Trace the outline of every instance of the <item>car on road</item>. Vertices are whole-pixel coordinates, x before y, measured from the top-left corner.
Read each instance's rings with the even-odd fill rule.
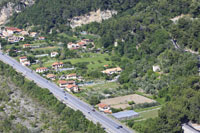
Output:
[[[93,112],[95,112],[95,109],[92,109]]]
[[[69,98],[65,97],[63,97],[67,100]]]
[[[120,124],[119,126],[115,127],[118,129],[123,128]]]

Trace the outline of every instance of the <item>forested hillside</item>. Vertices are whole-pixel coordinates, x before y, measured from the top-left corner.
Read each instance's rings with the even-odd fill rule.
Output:
[[[32,7],[27,9],[23,12],[19,14],[14,15],[12,19],[10,24],[13,25],[20,27],[25,27],[33,25],[38,26],[39,26],[38,29],[42,29],[43,31],[48,32],[54,27],[62,29],[62,28],[69,26],[68,19],[74,17],[72,16],[77,16],[82,15],[91,11],[93,11],[99,9],[103,9],[101,10],[108,9],[115,9],[118,11],[123,11],[128,9],[134,6],[137,1],[127,0],[122,1],[114,0],[62,0],[47,0],[49,1],[43,0],[38,0]]]
[[[71,30],[67,19],[84,14],[97,9],[113,9],[118,11],[118,14],[112,18],[101,23],[92,23],[75,29],[75,35],[82,31],[87,31],[88,33],[100,36],[95,42],[99,48],[103,47],[109,54],[113,62],[120,66],[124,70],[119,78],[119,82],[122,86],[118,91],[127,89],[127,93],[140,89],[144,90],[145,93],[153,95],[154,98],[164,104],[164,107],[160,110],[158,118],[136,123],[132,122],[128,125],[141,132],[148,133],[158,133],[171,132],[176,133],[182,131],[181,126],[184,122],[192,121],[196,123],[200,123],[200,79],[198,73],[198,63],[197,55],[190,52],[186,52],[185,49],[196,52],[200,52],[200,4],[199,0],[83,0],[47,0],[37,0],[35,5],[21,13],[13,16],[9,24],[19,27],[19,28],[33,26],[47,34],[52,29],[60,29],[60,31],[67,33]],[[159,66],[160,70],[156,72],[152,70],[152,66]],[[177,21],[172,21],[172,19],[181,15],[186,17],[180,17]],[[178,47],[173,46],[176,44]]]

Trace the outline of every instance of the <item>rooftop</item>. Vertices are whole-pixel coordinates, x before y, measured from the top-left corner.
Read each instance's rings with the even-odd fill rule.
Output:
[[[44,70],[48,68],[45,67],[41,67],[39,68],[35,69],[37,70]]]
[[[51,65],[53,66],[58,65],[62,65],[64,63],[62,62],[56,62]]]
[[[101,103],[97,105],[99,106],[97,107],[104,108],[108,106],[109,105],[102,103]]]
[[[66,75],[69,76],[76,76],[76,73],[71,73],[73,74]]]
[[[59,80],[58,83],[61,84],[66,84],[68,82],[64,80]]]
[[[53,74],[49,74],[45,77],[50,78],[52,78],[57,77]]]
[[[114,116],[114,117],[118,119],[127,117],[131,117],[136,115],[140,115],[138,113],[132,110],[127,110],[129,111],[125,111],[111,114]]]
[[[6,30],[16,31],[21,32],[22,30],[18,28],[12,27],[6,27]]]
[[[26,59],[28,57],[24,56],[22,57],[19,58],[21,59]]]
[[[71,88],[75,87],[79,87],[76,85],[67,85],[67,88],[71,89]]]

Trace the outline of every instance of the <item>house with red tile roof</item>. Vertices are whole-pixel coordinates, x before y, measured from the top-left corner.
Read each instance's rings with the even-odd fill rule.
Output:
[[[31,46],[31,44],[25,44],[24,43],[23,48],[30,48]]]
[[[70,81],[67,81],[67,85],[76,85],[76,82],[72,80],[68,80]]]
[[[22,30],[18,28],[14,27],[6,27],[5,29],[8,33],[12,34],[21,32]]]
[[[21,57],[19,58],[20,62],[23,66],[30,66],[30,60],[29,62],[26,56]]]
[[[98,104],[98,106],[99,110],[103,112],[106,111],[110,111],[110,108],[107,104],[102,103]]]
[[[52,74],[47,74],[46,77],[51,80],[55,80],[56,79],[56,75]]]
[[[38,73],[48,72],[47,71],[49,70],[45,67],[39,67],[41,68],[37,68],[36,71]]]
[[[117,73],[117,74],[123,71],[122,70],[120,67],[116,67],[118,68],[113,68],[107,69],[101,72],[109,75],[115,74],[113,73]]]
[[[52,68],[56,69],[61,68],[63,67],[63,63],[61,62],[56,62],[52,64]]]
[[[58,83],[61,88],[65,88],[68,84],[66,80],[59,80]]]
[[[24,66],[30,66],[30,64],[31,66],[30,61],[27,60],[27,61],[22,62],[21,64]]]
[[[27,57],[25,56],[19,58],[20,63],[25,62],[23,61],[27,61]]]
[[[38,37],[38,40],[45,40],[45,37],[41,36],[42,37]]]
[[[66,88],[67,91],[70,92],[76,92],[76,93],[80,91],[79,87],[76,85],[67,85]]]
[[[77,79],[77,77],[76,73],[74,73],[66,75],[66,79]]]

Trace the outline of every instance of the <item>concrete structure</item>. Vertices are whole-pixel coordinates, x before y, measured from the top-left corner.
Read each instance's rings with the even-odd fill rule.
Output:
[[[128,110],[130,111],[125,111],[111,114],[117,119],[120,120],[125,120],[137,117],[140,115],[138,113],[133,111],[134,110]]]
[[[199,131],[195,129],[191,126],[187,125],[189,124],[184,124],[183,123],[182,128],[184,132],[185,133],[200,133],[200,131]]]

